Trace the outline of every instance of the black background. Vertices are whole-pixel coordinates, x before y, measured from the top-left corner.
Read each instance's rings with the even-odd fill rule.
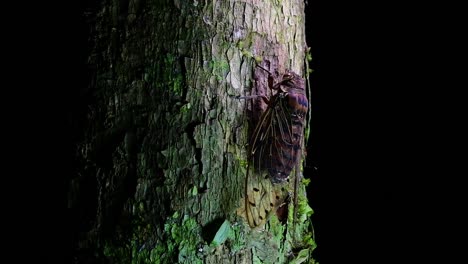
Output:
[[[312,180],[309,192],[309,200],[315,212],[313,219],[318,247],[314,253],[315,258],[322,263],[363,263],[389,263],[398,259],[398,240],[397,235],[399,212],[397,201],[403,183],[398,183],[398,178],[403,176],[403,172],[398,170],[404,160],[397,149],[401,135],[398,130],[402,125],[394,126],[403,110],[399,109],[398,82],[399,77],[398,52],[391,42],[393,37],[384,23],[383,14],[365,14],[356,11],[356,4],[335,4],[322,1],[310,1],[306,11],[306,28],[307,42],[311,49],[313,60],[310,67],[315,70],[311,76],[312,93],[311,98],[312,124],[311,141],[307,150],[307,165],[316,166],[316,170],[309,167]]]
[[[456,101],[452,93],[448,102],[446,92],[460,85],[455,81],[451,58],[458,57],[453,39],[449,38],[451,30],[455,28],[457,15],[451,13],[447,19],[444,6],[426,3],[342,1],[309,1],[306,11],[307,44],[312,48],[313,62],[311,107],[312,113],[312,132],[307,161],[319,169],[309,169],[312,180],[309,192],[309,200],[315,212],[313,219],[318,247],[315,252],[316,259],[324,263],[445,263],[455,256],[454,239],[449,237],[461,231],[453,226],[459,221],[461,193],[455,179],[462,175],[455,168],[457,152],[451,148],[460,144],[455,138],[460,128],[451,126],[452,117],[457,124],[461,120],[456,118],[461,103]]]
[[[313,217],[318,247],[313,255],[321,264],[356,263],[422,263],[445,262],[452,254],[441,253],[452,240],[443,235],[458,218],[452,213],[462,211],[467,206],[452,209],[454,199],[446,199],[462,192],[454,191],[450,175],[463,176],[444,163],[451,151],[444,149],[453,133],[444,134],[451,114],[443,111],[447,104],[440,90],[448,85],[445,73],[447,48],[436,44],[446,40],[445,30],[437,30],[442,20],[438,6],[392,2],[386,3],[343,1],[308,1],[306,12],[307,41],[313,55],[311,80],[312,84],[311,108],[312,114],[311,140],[307,150],[307,172],[312,180],[308,194],[315,213]],[[86,82],[86,29],[81,15],[84,4],[74,1],[30,4],[9,9],[15,17],[8,19],[4,52],[5,76],[3,98],[5,158],[4,206],[9,253],[16,259],[30,259],[38,263],[69,263],[73,233],[69,226],[72,221],[66,210],[67,179],[71,176],[74,126],[70,123],[70,115],[79,108],[78,94],[81,85]]]

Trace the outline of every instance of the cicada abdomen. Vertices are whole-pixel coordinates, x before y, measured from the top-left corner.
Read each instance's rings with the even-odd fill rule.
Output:
[[[303,78],[292,71],[288,71],[281,77],[279,82],[275,83],[270,72],[265,69],[269,74],[269,88],[275,93],[269,98],[260,95],[267,104],[267,108],[262,114],[254,131],[250,143],[251,167],[253,171],[248,170],[246,181],[246,201],[245,205],[247,217],[250,226],[254,227],[264,222],[272,210],[281,206],[286,196],[283,187],[281,191],[275,186],[286,182],[289,176],[300,160],[304,126],[304,121],[308,108],[308,101],[305,92],[305,82]],[[266,177],[258,176],[266,174]]]

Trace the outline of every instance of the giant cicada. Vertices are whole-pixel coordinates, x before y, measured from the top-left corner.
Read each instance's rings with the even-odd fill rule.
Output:
[[[272,73],[261,66],[256,66],[268,73],[268,86],[272,94],[269,98],[264,95],[247,96],[243,98],[260,98],[266,103],[267,107],[261,115],[252,134],[249,146],[250,161],[245,182],[245,213],[250,226],[255,227],[263,225],[271,212],[274,212],[283,205],[288,196],[283,188],[276,188],[289,182],[289,176],[294,169],[298,172],[301,158],[305,115],[308,109],[308,102],[305,90],[305,80],[293,71],[287,71],[276,78]],[[295,182],[296,187],[298,178],[296,173]]]

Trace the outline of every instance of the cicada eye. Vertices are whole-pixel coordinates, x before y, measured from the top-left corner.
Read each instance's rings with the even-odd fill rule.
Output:
[[[292,87],[295,85],[293,81],[291,80],[293,79],[286,79],[283,84],[283,85],[287,86]]]

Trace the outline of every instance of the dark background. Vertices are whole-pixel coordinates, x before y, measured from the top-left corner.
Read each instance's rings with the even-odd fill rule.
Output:
[[[397,151],[400,135],[396,123],[401,110],[397,109],[398,101],[395,96],[398,92],[398,52],[396,47],[389,43],[392,39],[382,17],[385,14],[372,14],[355,13],[357,8],[356,4],[335,4],[324,1],[309,1],[306,11],[306,34],[313,58],[311,66],[314,71],[311,76],[312,93],[311,98],[312,123],[311,138],[307,151],[307,164],[318,169],[308,168],[312,179],[308,195],[311,205],[315,212],[312,218],[315,228],[318,247],[314,253],[317,260],[321,263],[342,263],[346,262],[367,263],[389,263],[398,259],[397,221],[400,213],[396,205],[400,190],[398,179],[404,172],[398,170],[404,159]]]
[[[306,8],[306,30],[307,42],[312,51],[314,72],[311,76],[312,86],[311,104],[312,116],[311,140],[307,150],[307,164],[319,169],[308,168],[312,179],[308,195],[314,212],[313,219],[318,247],[314,256],[322,263],[440,263],[445,263],[456,256],[453,235],[458,236],[459,229],[455,227],[460,215],[461,188],[456,183],[460,174],[455,165],[460,158],[452,148],[461,144],[455,138],[460,130],[452,126],[452,122],[459,123],[460,103],[456,101],[450,87],[459,87],[451,59],[459,57],[454,40],[450,36],[457,23],[455,14],[447,15],[445,7],[437,4],[400,2],[310,1]]]
[[[307,148],[307,173],[312,179],[308,193],[311,205],[315,212],[313,219],[318,247],[313,255],[321,264],[356,263],[423,263],[427,260],[447,261],[452,255],[443,251],[452,240],[443,235],[458,218],[452,213],[462,211],[466,206],[453,209],[455,197],[448,200],[447,196],[462,193],[451,189],[456,183],[446,176],[457,173],[443,162],[451,152],[445,149],[452,134],[443,134],[451,115],[442,111],[447,103],[440,92],[449,79],[442,71],[448,64],[443,61],[448,50],[435,44],[445,40],[444,31],[435,31],[441,19],[438,6],[429,7],[433,12],[426,12],[421,5],[410,6],[406,3],[364,3],[309,0],[306,11],[307,42],[312,51],[311,100],[312,122],[311,139]],[[66,263],[70,260],[73,231],[70,226],[76,219],[71,219],[66,210],[67,179],[71,174],[75,124],[70,117],[80,109],[80,88],[87,80],[86,64],[87,38],[82,12],[89,4],[85,0],[29,4],[27,10],[20,6],[7,10],[21,10],[9,22],[12,26],[5,33],[6,85],[3,89],[4,137],[6,162],[4,190],[5,215],[9,253],[16,259],[30,259],[38,263]]]

